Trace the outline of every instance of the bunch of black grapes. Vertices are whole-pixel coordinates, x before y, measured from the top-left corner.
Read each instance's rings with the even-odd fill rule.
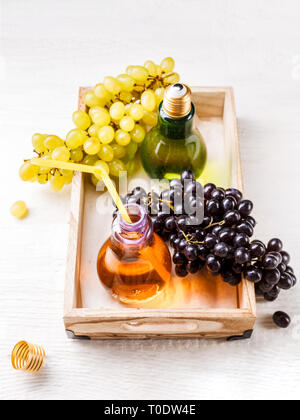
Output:
[[[170,181],[170,188],[159,193],[153,192],[147,193],[143,188],[137,187],[123,199],[124,203],[136,203],[146,208],[153,221],[154,231],[167,241],[174,250],[173,259],[177,276],[182,277],[197,273],[202,267],[214,275],[221,275],[226,283],[236,287],[242,280],[242,276],[246,277],[249,281],[255,283],[256,294],[263,297],[268,301],[275,301],[282,289],[287,290],[294,286],[297,281],[292,268],[289,266],[290,256],[283,248],[282,242],[276,238],[270,240],[266,246],[260,240],[251,240],[256,222],[251,215],[253,204],[250,200],[244,200],[241,192],[234,188],[225,189],[217,187],[210,183],[203,187],[195,180],[192,171],[187,170],[182,173],[181,179],[174,179]]]

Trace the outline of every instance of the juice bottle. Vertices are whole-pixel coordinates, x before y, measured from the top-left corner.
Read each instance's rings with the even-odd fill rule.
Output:
[[[189,169],[193,171],[196,179],[200,176],[205,166],[207,154],[205,143],[201,135],[193,125],[193,121],[195,113],[195,108],[191,100],[191,91],[189,87],[180,83],[176,83],[168,87],[165,92],[164,99],[159,108],[159,115],[157,127],[152,128],[146,136],[141,146],[141,160],[144,168],[148,175],[153,179],[160,179],[164,178],[168,179],[179,178],[183,170]]]
[[[126,222],[119,213],[112,224],[112,234],[102,247],[99,253],[97,263],[97,267],[99,278],[103,285],[112,292],[113,296],[124,303],[133,304],[150,300],[157,296],[164,288],[170,280],[172,265],[169,249],[162,239],[153,231],[152,222],[145,209],[136,204],[125,205],[133,223]]]

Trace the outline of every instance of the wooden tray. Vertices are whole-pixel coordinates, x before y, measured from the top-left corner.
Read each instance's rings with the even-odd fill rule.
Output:
[[[106,215],[100,218],[95,205],[101,205],[101,200],[111,200],[103,194],[99,195],[83,174],[75,173],[72,188],[70,227],[70,235],[65,292],[65,302],[64,321],[66,330],[71,338],[103,339],[120,338],[217,338],[226,337],[230,339],[250,338],[256,319],[256,304],[254,286],[244,279],[238,287],[232,287],[224,283],[221,278],[200,274],[184,279],[179,279],[173,274],[170,287],[149,303],[139,308],[125,306],[112,298],[99,282],[96,269],[96,260],[99,249],[110,233],[112,207]],[[208,165],[201,178],[203,183],[212,182],[224,187],[232,186],[242,190],[243,186],[233,89],[229,88],[208,88],[194,87],[192,92],[197,115],[196,123],[206,142],[208,149]],[[85,110],[83,99],[84,93],[87,89],[81,87],[79,95],[79,109]],[[147,176],[142,170],[137,176],[140,180],[146,180]]]

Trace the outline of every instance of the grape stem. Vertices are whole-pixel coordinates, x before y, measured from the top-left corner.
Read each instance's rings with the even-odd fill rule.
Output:
[[[203,229],[206,230],[214,226],[222,226],[226,223],[225,222],[224,220],[220,222],[217,222],[213,223],[213,218],[212,216],[210,224],[206,227]]]
[[[200,242],[201,241],[192,241],[190,238],[190,234],[185,234],[181,229],[180,231],[183,235],[186,241],[189,243],[197,245],[204,244],[204,241]],[[213,223],[213,218],[212,216],[210,224],[205,228],[203,229],[206,230],[213,226],[223,226],[225,223],[225,221],[217,222]]]
[[[160,199],[156,200],[161,203],[167,204],[170,208],[173,212],[174,211],[174,207],[171,203],[173,202],[166,200]],[[152,197],[150,198],[149,196],[148,201],[149,199],[148,203],[148,207],[151,207],[152,203],[153,205],[152,198]],[[152,196],[152,192],[151,195]]]
[[[172,211],[174,211],[174,207],[171,203],[173,202],[169,201],[160,199],[158,201],[162,203],[164,203],[168,205]]]
[[[183,235],[187,243],[189,243],[197,245],[203,244],[205,242],[196,241],[192,241],[190,237],[190,234],[185,234],[185,231],[184,233],[181,229],[180,231]]]

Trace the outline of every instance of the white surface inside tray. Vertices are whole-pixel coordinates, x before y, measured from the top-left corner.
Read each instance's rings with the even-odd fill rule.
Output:
[[[129,307],[120,303],[111,296],[110,292],[103,287],[98,278],[96,263],[99,250],[110,234],[113,208],[109,194],[100,194],[95,191],[95,187],[86,180],[85,189],[81,257],[80,280],[80,291],[81,295],[80,306],[84,308],[116,308],[125,310]],[[170,285],[159,296],[141,307],[146,308],[237,308],[238,303],[237,296],[237,289],[225,284],[221,278],[206,275],[205,277],[198,274],[184,279],[179,278],[173,275]],[[206,142],[208,153],[208,162],[205,170],[201,177],[203,183],[213,180],[216,184],[226,187],[230,184],[229,177],[230,170],[228,162],[228,155],[229,151],[225,150],[223,118],[212,118],[210,119],[197,119],[197,125]],[[141,170],[129,184],[129,189],[137,185],[147,183],[147,175]],[[97,212],[97,208],[101,209],[101,213]],[[105,208],[105,215],[102,214]]]

